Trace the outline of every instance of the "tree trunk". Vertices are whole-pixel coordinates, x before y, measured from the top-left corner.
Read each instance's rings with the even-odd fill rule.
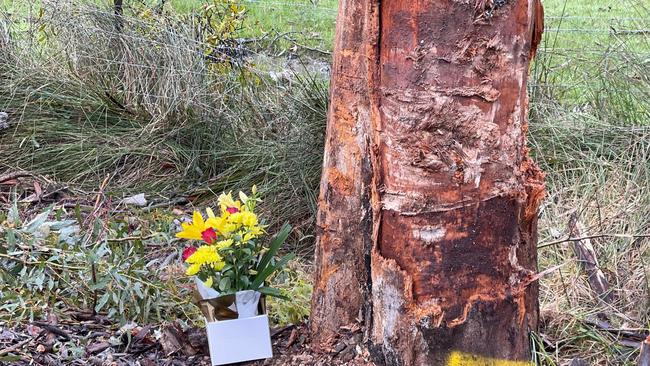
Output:
[[[526,88],[529,65],[542,31],[542,10],[539,0],[464,0],[431,0],[414,2],[402,0],[340,0],[332,72],[331,97],[318,218],[317,267],[311,321],[314,347],[325,350],[334,342],[342,327],[362,322],[374,360],[386,365],[457,365],[490,364],[499,360],[524,361],[530,359],[529,332],[536,329],[538,317],[536,274],[537,210],[543,194],[543,175],[529,158],[526,143],[528,101]]]

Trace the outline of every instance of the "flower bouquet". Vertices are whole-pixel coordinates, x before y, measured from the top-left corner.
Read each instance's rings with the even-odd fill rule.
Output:
[[[205,317],[212,365],[218,365],[272,357],[268,319],[263,299],[265,295],[282,297],[279,290],[266,286],[265,282],[274,273],[286,265],[295,255],[290,254],[278,259],[277,253],[292,229],[286,223],[267,246],[265,225],[259,221],[254,209],[261,200],[254,185],[251,196],[239,191],[239,199],[234,200],[231,193],[223,193],[218,197],[219,217],[210,208],[206,209],[207,219],[195,210],[191,223],[184,223],[177,237],[202,242],[197,246],[189,246],[183,250],[182,259],[188,266],[185,274],[194,277],[197,287],[196,301]]]

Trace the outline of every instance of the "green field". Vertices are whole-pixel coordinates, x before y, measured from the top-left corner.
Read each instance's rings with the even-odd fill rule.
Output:
[[[623,1],[563,0],[546,0],[544,3],[547,29],[542,48],[555,50],[559,53],[580,54],[583,58],[606,47],[617,47],[623,44],[631,49],[641,52],[650,52],[650,45],[647,40],[647,31],[650,24],[648,9],[640,2],[628,0]],[[243,37],[257,37],[267,32],[274,31],[292,36],[307,45],[327,50],[331,49],[336,18],[338,1],[334,0],[241,0],[238,2],[246,7],[248,16],[242,33]],[[1,0],[0,6],[15,12],[30,12],[37,15],[39,1]],[[165,4],[180,13],[188,14],[211,2],[207,0],[171,0]],[[96,0],[109,6],[112,2],[104,0]],[[151,4],[158,4],[158,1],[146,1]],[[125,1],[128,7],[129,1]]]
[[[612,29],[624,31],[644,29],[649,26],[648,11],[640,2],[630,1],[604,1],[582,0],[575,1],[559,0],[544,0],[547,32],[544,47],[576,51],[586,49],[592,52],[606,45],[610,45]],[[280,32],[294,32],[321,39],[323,48],[331,48],[337,10],[337,1],[333,0],[308,1],[304,0],[244,0],[240,1],[249,9],[249,20],[246,30],[246,34],[254,35],[258,32],[273,30]],[[180,12],[189,12],[205,4],[206,0],[174,0],[170,3]],[[628,36],[620,41],[629,43],[631,47],[650,52],[647,40],[638,41],[638,37]]]

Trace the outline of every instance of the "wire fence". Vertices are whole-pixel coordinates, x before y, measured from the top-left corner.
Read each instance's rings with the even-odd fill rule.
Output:
[[[553,69],[556,75],[567,69],[574,70],[568,81],[560,82],[554,81],[553,86],[560,89],[572,89],[576,84],[571,79],[578,75],[583,86],[591,80],[584,80],[593,66],[606,60],[623,65],[627,63],[644,64],[650,63],[650,11],[643,10],[610,16],[598,15],[561,14],[561,9],[547,9],[545,35],[538,52],[538,58],[548,62],[545,67]],[[246,37],[214,47],[197,38],[190,32],[180,32],[172,26],[162,26],[155,30],[160,33],[157,37],[145,36],[137,32],[117,32],[106,26],[100,26],[92,22],[84,22],[83,17],[96,16],[110,19],[113,15],[110,8],[85,7],[76,15],[82,24],[69,25],[66,19],[54,17],[59,23],[54,22],[55,28],[74,28],[85,34],[94,33],[107,37],[119,37],[137,43],[163,49],[172,48],[176,51],[188,52],[204,58],[206,49],[211,49],[210,59],[220,62],[239,62],[241,57],[269,57],[268,51],[247,43]],[[321,55],[331,53],[332,40],[322,36],[333,32],[337,14],[336,1],[328,0],[325,6],[323,2],[248,0],[239,0],[249,8],[249,19],[251,23],[268,18],[275,21],[270,29],[249,37],[263,39],[282,38],[289,34],[301,34],[308,38],[317,32],[322,40],[318,48],[311,48]],[[145,70],[157,70],[171,76],[191,75],[198,78],[206,72],[201,69],[178,70],[175,65],[140,63],[135,59],[110,59],[94,53],[78,53],[76,57],[90,61],[87,67],[109,64]],[[136,17],[125,17],[125,21],[135,27],[150,25],[149,21]],[[256,72],[268,74],[269,70],[250,63],[249,68]],[[531,86],[546,86],[546,82],[542,78],[532,81]],[[272,56],[292,56],[283,50]],[[34,27],[23,27],[22,32],[34,32]],[[293,42],[295,46],[310,48],[303,43]],[[86,35],[86,39],[93,39],[92,35]],[[36,13],[35,9],[30,9],[32,15]]]

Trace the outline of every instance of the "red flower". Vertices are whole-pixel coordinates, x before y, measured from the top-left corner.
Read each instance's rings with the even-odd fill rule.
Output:
[[[216,231],[212,228],[207,229],[201,233],[202,237],[202,238],[206,243],[211,244],[217,240],[217,235]]]
[[[184,249],[182,255],[183,262],[184,262],[193,254],[197,251],[197,248],[191,246]]]
[[[225,210],[231,214],[238,213],[240,211],[239,208],[235,207],[229,207]]]

